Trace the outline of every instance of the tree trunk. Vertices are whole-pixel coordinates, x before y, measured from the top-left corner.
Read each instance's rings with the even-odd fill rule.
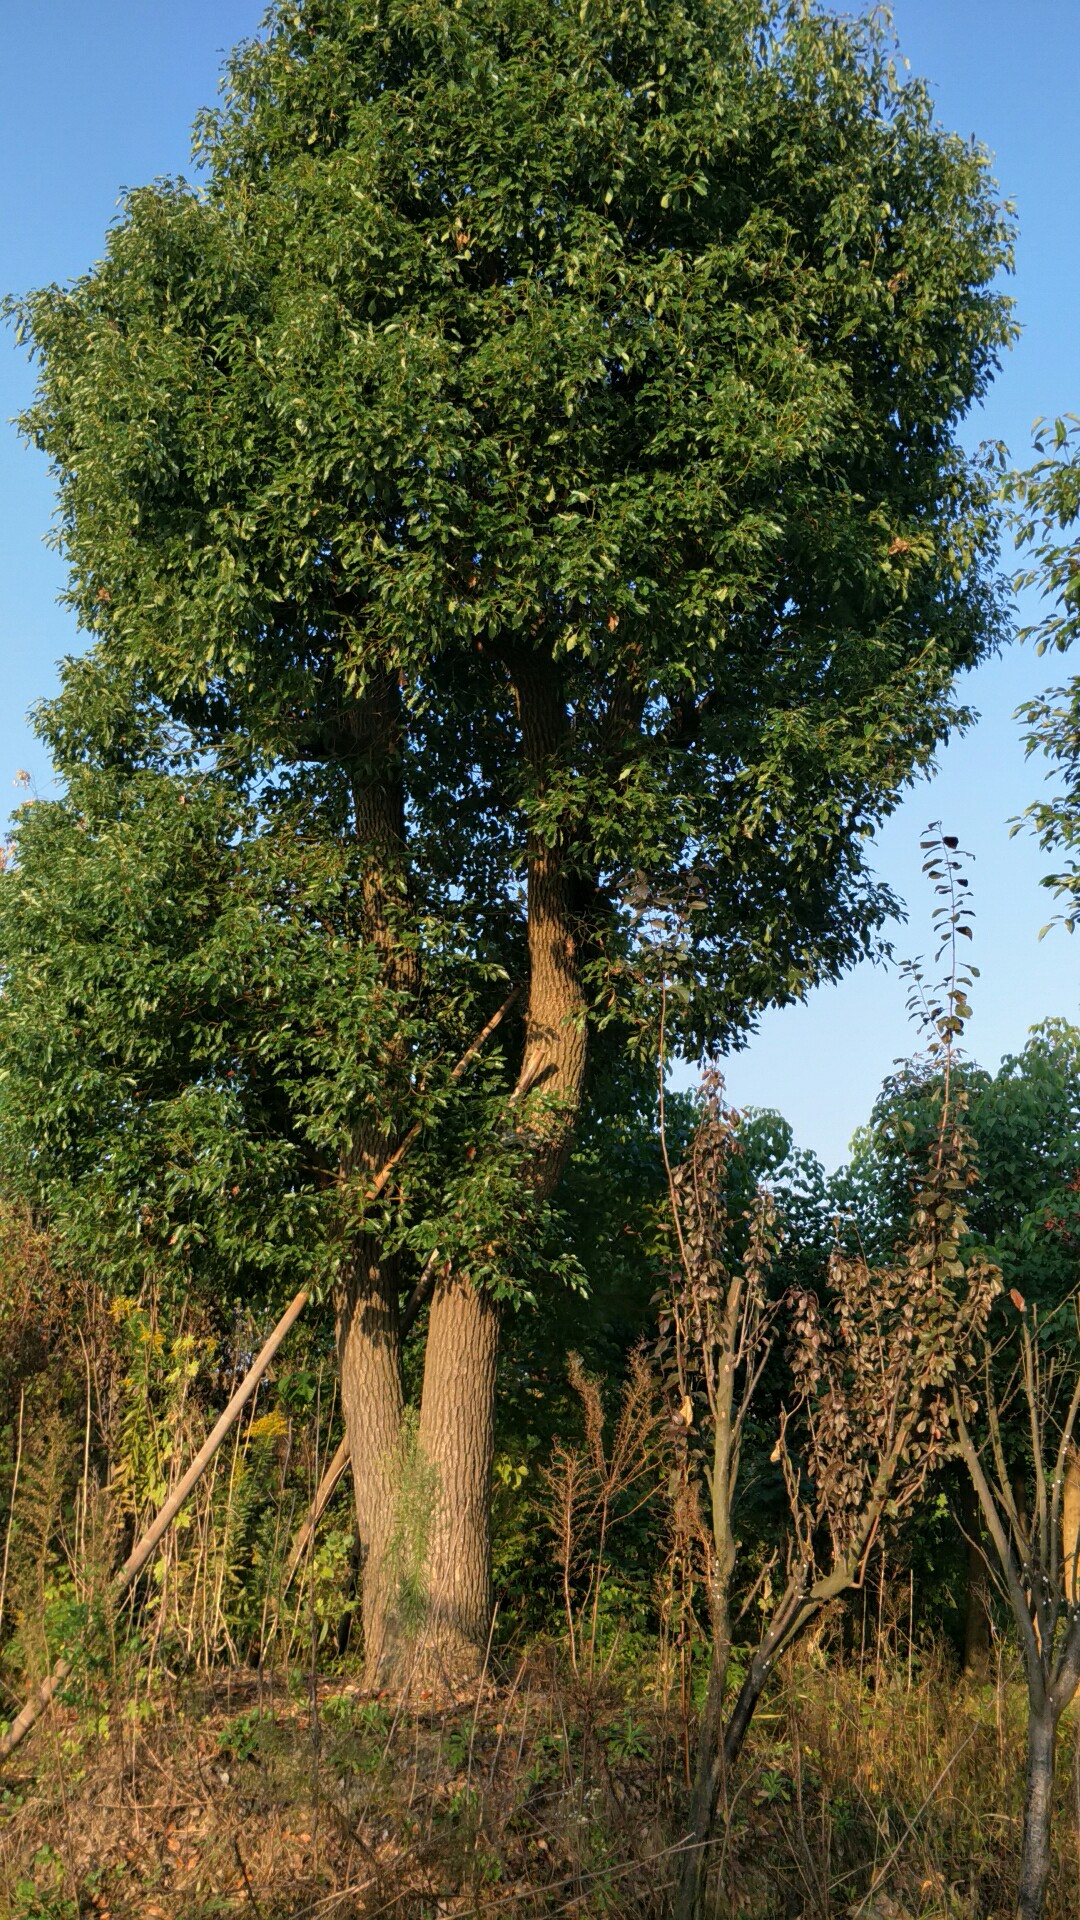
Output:
[[[737,1762],[754,1714],[770,1674],[772,1663],[756,1653],[752,1659],[724,1730],[724,1756],[726,1765],[731,1769]]]
[[[362,1610],[367,1685],[381,1689],[394,1678],[404,1634],[399,1601],[401,1570],[395,1563],[399,1529],[398,1497],[403,1421],[398,1262],[384,1258],[376,1237],[361,1231],[351,1252],[350,1268],[336,1295],[337,1345],[343,1411],[349,1446],[363,1573]],[[409,919],[404,791],[401,769],[402,701],[396,675],[387,674],[373,681],[342,721],[342,738],[330,743],[350,764],[355,839],[362,855],[361,918],[364,941],[376,950],[387,987],[408,999],[419,986],[416,953],[402,931]],[[380,1117],[360,1126],[341,1170],[346,1186],[381,1166],[388,1153]],[[400,1048],[395,1063],[406,1066]]]
[[[714,1642],[707,1693],[699,1724],[695,1776],[689,1811],[689,1844],[681,1870],[675,1906],[675,1920],[698,1920],[707,1883],[707,1850],[714,1828],[717,1805],[725,1771],[723,1710],[728,1664],[728,1647]]]
[[[374,1245],[368,1242],[337,1299],[337,1347],[343,1410],[349,1446],[362,1565],[362,1605],[366,1684],[377,1691],[392,1682],[405,1637],[398,1607],[399,1570],[394,1563],[399,1467],[403,1414],[396,1274],[387,1262],[380,1263]]]
[[[965,1598],[963,1636],[963,1671],[975,1678],[985,1678],[988,1668],[990,1644],[990,1594],[987,1561],[980,1545],[980,1538],[985,1538],[979,1507],[970,1484],[966,1482],[962,1501],[966,1562]]]
[[[422,1645],[414,1652],[417,1673],[453,1690],[474,1681],[485,1652],[490,1625],[490,1484],[494,1442],[495,1381],[500,1311],[490,1295],[452,1273],[437,1283],[431,1305],[418,1439],[421,1466],[433,1476],[422,1582],[426,1613]]]
[[[1017,1906],[1018,1920],[1042,1920],[1050,1861],[1051,1822],[1056,1734],[1056,1723],[1051,1707],[1045,1704],[1038,1709],[1029,1706],[1027,1762],[1021,1865],[1021,1880]]]
[[[699,1724],[694,1786],[690,1806],[690,1844],[682,1864],[675,1906],[676,1920],[697,1920],[707,1884],[707,1848],[713,1832],[725,1768],[723,1715],[731,1642],[730,1588],[738,1551],[733,1530],[733,1511],[738,1473],[739,1422],[734,1410],[735,1377],[742,1319],[743,1282],[733,1274],[729,1282],[721,1325],[722,1360],[718,1370],[715,1398],[711,1490],[712,1555],[708,1571],[709,1610],[712,1649],[707,1693]],[[677,1205],[673,1186],[672,1205]]]
[[[730,1771],[737,1762],[755,1711],[780,1654],[801,1637],[820,1614],[827,1603],[852,1584],[849,1570],[841,1580],[834,1576],[819,1583],[808,1593],[799,1594],[797,1589],[790,1588],[778,1611],[772,1627],[754,1654],[725,1727],[723,1748],[725,1765]]]
[[[494,1441],[496,1365],[499,1317],[496,1305],[461,1276],[446,1275],[438,1282],[430,1312],[419,1428],[419,1451],[435,1482],[423,1584],[427,1610],[423,1663],[429,1674],[457,1686],[475,1677],[485,1657],[490,1626],[490,1472]],[[573,911],[564,849],[533,836],[529,841],[527,893],[529,970],[523,1056],[511,1103],[525,1160],[522,1177],[537,1200],[544,1201],[556,1188],[567,1156],[584,1084],[586,1037],[578,948],[580,933]],[[567,719],[553,666],[538,656],[516,663],[514,678],[524,752],[538,792],[568,733]]]

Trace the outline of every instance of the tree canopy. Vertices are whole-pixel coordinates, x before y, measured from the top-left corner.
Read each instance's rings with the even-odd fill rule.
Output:
[[[953,721],[952,678],[1000,636],[988,486],[954,437],[961,414],[984,390],[1011,327],[994,280],[1011,242],[982,153],[936,127],[924,88],[899,79],[874,28],[743,0],[556,7],[503,0],[375,6],[316,0],[273,10],[265,35],[232,57],[225,103],[197,132],[205,185],[162,182],[130,194],[99,266],[80,283],[32,296],[20,313],[42,371],[27,430],[55,464],[74,607],[96,651],[70,683],[56,750],[139,754],[110,704],[157,699],[203,752],[250,771],[264,805],[340,820],[356,755],[356,701],[382,675],[399,685],[412,883],[425,910],[461,913],[499,950],[519,908],[525,833],[560,836],[589,908],[591,996],[628,995],[637,968],[625,906],[642,896],[689,909],[688,1003],[672,1012],[688,1044],[716,1044],[753,1015],[862,953],[890,902],[864,869],[864,836]],[[565,724],[541,775],[523,763],[512,685],[520,658],[544,659]]]

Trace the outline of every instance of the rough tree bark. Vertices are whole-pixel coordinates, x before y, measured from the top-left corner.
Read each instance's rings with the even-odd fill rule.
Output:
[[[432,1475],[433,1491],[422,1580],[426,1609],[423,1643],[414,1656],[417,1673],[451,1689],[472,1682],[483,1657],[490,1625],[490,1484],[494,1443],[495,1384],[499,1325],[498,1307],[490,1295],[450,1272],[437,1282],[431,1306],[418,1437],[419,1456]]]
[[[449,1273],[436,1286],[430,1312],[418,1437],[421,1456],[432,1471],[435,1489],[424,1573],[427,1613],[425,1668],[458,1686],[474,1678],[485,1656],[490,1620],[490,1480],[493,1450],[499,1313],[496,1303],[463,1278]],[[581,929],[573,909],[573,885],[565,846],[531,835],[528,848],[527,910],[528,976],[523,1056],[511,1103],[521,1113],[521,1137],[526,1157],[522,1175],[541,1202],[555,1191],[566,1159],[584,1085],[586,1036],[579,956]],[[524,753],[536,787],[541,789],[568,734],[567,716],[553,665],[538,656],[514,663],[514,682]]]
[[[348,1439],[357,1522],[363,1566],[362,1593],[366,1685],[376,1689],[389,1683],[401,1652],[402,1632],[396,1606],[396,1580],[392,1554],[396,1518],[397,1470],[403,1415],[397,1285],[391,1263],[381,1259],[370,1240],[361,1250],[339,1290],[336,1305],[338,1359],[343,1412]]]
[[[1018,1920],[1043,1920],[1046,1887],[1051,1861],[1051,1820],[1057,1722],[1053,1706],[1044,1698],[1029,1701],[1028,1738],[1020,1887],[1017,1905]]]
[[[396,1573],[391,1560],[396,1521],[397,1477],[403,1418],[398,1262],[387,1258],[374,1235],[362,1234],[349,1253],[335,1298],[337,1348],[344,1420],[348,1439],[363,1571],[362,1610],[367,1685],[377,1689],[391,1681],[401,1655],[402,1632],[396,1604]],[[363,854],[362,917],[364,937],[377,948],[388,985],[401,993],[416,989],[416,963],[395,922],[402,895],[405,855],[404,795],[400,767],[401,698],[395,679],[386,675],[369,690],[349,717],[345,748],[351,760],[355,838]],[[387,1139],[375,1127],[358,1130],[340,1173],[344,1184],[379,1166],[386,1157]]]

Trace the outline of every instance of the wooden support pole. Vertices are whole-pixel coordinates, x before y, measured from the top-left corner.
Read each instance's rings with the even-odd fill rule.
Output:
[[[281,1591],[281,1599],[287,1593],[311,1537],[349,1465],[350,1457],[348,1438],[344,1435],[322,1477],[304,1520],[294,1540],[285,1569]]]
[[[307,1305],[310,1295],[306,1288],[295,1295],[173,1493],[129,1554],[113,1580],[113,1592],[118,1598],[140,1574],[257,1387],[285,1338]],[[0,1744],[0,1763],[7,1759],[43,1713],[72,1670],[72,1661],[62,1657],[32,1694]]]
[[[513,987],[502,1004],[491,1017],[453,1067],[449,1076],[451,1083],[456,1082],[499,1025],[520,994],[522,988],[518,985]],[[422,1121],[418,1118],[408,1130],[395,1150],[384,1164],[365,1198],[365,1206],[379,1196],[396,1167],[407,1152],[422,1129]]]

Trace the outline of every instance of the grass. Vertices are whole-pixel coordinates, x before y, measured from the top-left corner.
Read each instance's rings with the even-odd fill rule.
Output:
[[[643,1668],[593,1681],[575,1679],[554,1649],[541,1647],[477,1697],[448,1706],[367,1696],[343,1673],[321,1676],[222,1671],[208,1684],[162,1679],[133,1713],[111,1715],[73,1703],[56,1709],[6,1782],[0,1824],[0,1911],[16,1920],[202,1920],[236,1914],[255,1920],[461,1916],[611,1915],[662,1920],[675,1878],[689,1753],[688,1726]],[[983,1687],[954,1678],[931,1655],[920,1668],[789,1662],[767,1704],[730,1791],[713,1861],[713,1910],[729,1920],[1005,1920],[1012,1912],[1022,1804],[1023,1697],[1003,1671]],[[1080,1911],[1079,1778],[1068,1724],[1060,1755],[1055,1864],[1047,1920]]]

